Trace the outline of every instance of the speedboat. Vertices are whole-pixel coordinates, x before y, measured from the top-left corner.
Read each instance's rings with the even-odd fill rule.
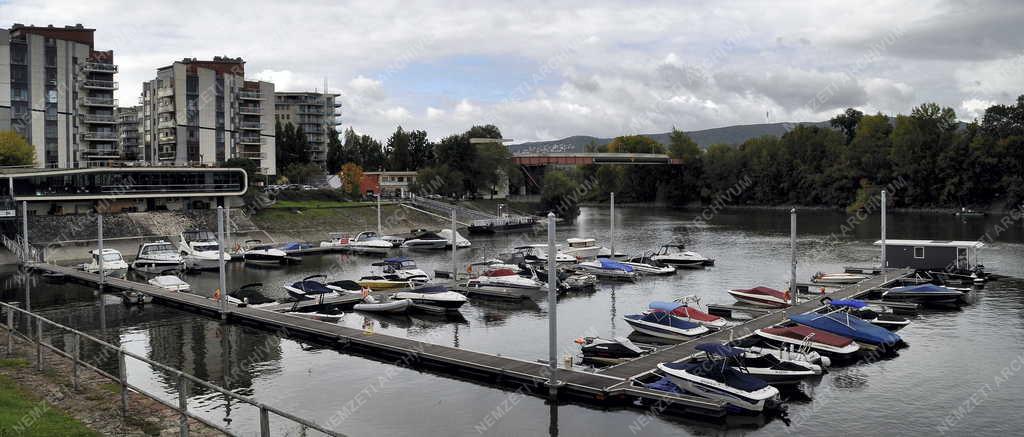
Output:
[[[659,311],[671,314],[684,320],[699,324],[706,327],[717,330],[727,326],[727,321],[720,317],[709,314],[696,307],[696,302],[692,304],[688,302],[674,302],[652,301],[648,307],[650,311]]]
[[[681,244],[664,244],[658,252],[651,256],[653,260],[672,265],[681,268],[689,268],[696,269],[714,265],[715,261],[714,259],[707,258],[693,251],[685,250],[685,245]]]
[[[656,311],[639,314],[625,315],[624,319],[635,331],[652,336],[672,340],[685,341],[709,332],[708,328],[699,324],[682,319],[665,312]]]
[[[335,232],[329,234],[329,241],[320,241],[320,247],[327,248],[346,248],[353,249],[360,252],[369,252],[386,253],[387,250],[394,247],[393,243],[383,240],[376,232],[370,231],[358,233],[355,238],[349,238],[348,234]]]
[[[632,267],[611,259],[602,258],[592,261],[582,262],[576,265],[575,269],[582,272],[592,274],[602,279],[607,279],[627,281],[636,281],[639,277]]]
[[[322,281],[316,281],[317,277],[326,280],[326,275],[312,275],[300,281],[284,286],[289,295],[299,300],[310,300],[320,298],[332,298],[340,296],[337,291],[331,289]]]
[[[672,266],[656,260],[652,259],[648,253],[625,260],[619,260],[620,263],[630,266],[638,273],[646,275],[670,275],[675,274],[677,269]]]
[[[446,239],[434,232],[425,231],[421,231],[412,236],[412,238],[406,239],[400,247],[414,249],[443,249],[449,244],[449,239]]]
[[[343,317],[343,313],[328,313],[314,312],[292,311],[286,311],[285,314],[286,314],[327,323],[337,323]]]
[[[485,273],[492,270],[503,269],[511,270],[518,274],[522,271],[522,268],[515,264],[502,261],[498,259],[486,259],[488,260],[470,263],[467,267],[467,273],[478,275]]]
[[[159,287],[169,291],[183,292],[187,292],[191,290],[191,285],[174,275],[165,274],[153,277],[147,281],[151,285]]]
[[[89,251],[91,261],[88,263],[81,264],[81,268],[85,271],[91,273],[99,273],[102,265],[102,272],[104,276],[117,277],[124,277],[129,267],[118,250],[106,248],[102,250],[102,258],[99,250],[93,250]]]
[[[468,248],[472,246],[471,242],[456,231],[455,236],[456,248]],[[445,239],[446,243],[445,247],[449,249],[451,248],[452,232],[450,229],[443,229],[437,232],[438,236]]]
[[[870,276],[861,274],[847,273],[827,273],[817,272],[811,279],[813,283],[832,284],[854,284],[869,278]]]
[[[216,236],[212,232],[204,230],[192,230],[181,232],[178,247],[179,251],[183,256],[186,267],[198,270],[208,270],[219,269],[219,260],[230,261],[232,257],[229,253],[219,247]]]
[[[251,283],[243,286],[227,294],[227,302],[242,306],[247,306],[253,308],[272,306],[276,305],[277,301],[262,294],[263,283]]]
[[[592,238],[585,238],[575,237],[566,239],[567,248],[562,251],[565,254],[578,259],[587,259],[596,258],[602,254],[602,248],[605,254],[609,253],[608,249],[606,249],[596,244],[596,240]]]
[[[605,365],[616,364],[636,358],[652,351],[654,349],[649,347],[644,348],[637,345],[625,337],[615,337],[612,339],[607,339],[599,337],[582,337],[575,340],[580,346],[584,362]]]
[[[729,363],[743,372],[774,385],[784,385],[795,384],[806,378],[821,375],[823,371],[820,366],[806,361],[790,359],[784,360],[773,354],[752,351],[715,343],[704,343],[694,347],[704,353],[695,355],[686,360],[689,362],[710,364],[720,357],[726,359]]]
[[[783,361],[800,361],[815,364],[821,367],[823,370],[831,365],[832,361],[829,357],[803,346],[795,347],[791,344],[786,344],[775,346],[766,343],[765,339],[755,335],[742,338],[728,343],[731,346],[745,351],[745,354],[755,354],[759,355],[770,354]]]
[[[966,302],[965,294],[960,291],[951,289],[947,287],[931,284],[922,284],[918,285],[891,288],[882,294],[882,300],[899,301],[905,301],[917,303],[925,305],[957,305]]]
[[[139,272],[150,274],[157,274],[170,269],[180,269],[183,265],[183,259],[172,243],[163,240],[159,241],[146,243],[140,246],[135,259],[131,265],[132,270]]]
[[[797,348],[817,352],[838,360],[847,361],[853,357],[860,349],[860,345],[849,338],[811,327],[800,325],[781,327],[773,327],[756,330],[754,334],[773,344],[782,347]]]
[[[725,402],[735,407],[754,412],[761,412],[777,404],[780,398],[779,391],[765,381],[729,365],[726,358],[742,356],[742,351],[736,351],[721,345],[701,344],[696,347],[710,350],[717,346],[712,353],[725,354],[723,358],[698,363],[685,362],[661,363],[657,365],[678,387],[697,395]]]
[[[514,248],[513,256],[522,257],[525,262],[532,263],[546,263],[548,260],[548,244],[533,244],[531,245],[519,246]],[[575,263],[579,260],[575,257],[559,251],[559,246],[556,246],[556,252],[555,259],[556,263]]]
[[[245,240],[244,247],[241,253],[245,263],[261,265],[278,265],[283,264],[287,258],[287,254],[282,250],[274,248],[269,245],[262,245],[260,240]]]
[[[537,280],[519,275],[514,271],[510,269],[494,269],[486,272],[481,275],[471,279],[466,284],[471,287],[480,286],[485,286],[524,289],[539,290],[545,285]]]
[[[387,275],[369,275],[361,277],[356,283],[363,287],[373,290],[404,288],[412,287],[415,284],[408,279],[405,279],[393,274]]]
[[[763,307],[776,308],[784,308],[790,306],[791,297],[788,291],[785,292],[763,286],[759,286],[749,289],[730,289],[726,291],[738,301],[742,303]]]
[[[416,304],[443,308],[447,310],[456,310],[468,301],[466,296],[449,290],[447,286],[440,284],[433,284],[416,287],[410,290],[397,292],[392,295],[392,299],[410,299]]]
[[[407,312],[414,302],[410,299],[392,299],[380,301],[372,296],[367,294],[361,303],[355,304],[353,308],[358,311],[389,313],[403,313]]]
[[[822,330],[841,336],[849,338],[860,343],[884,349],[895,350],[904,344],[900,336],[884,328],[874,325],[843,311],[834,311],[825,314],[815,313],[808,313],[789,316],[790,320],[803,325]]]
[[[834,300],[826,297],[822,299],[822,303],[830,306],[834,308],[841,309],[862,319],[870,323],[887,329],[891,331],[897,331],[910,324],[910,320],[904,317],[898,316],[894,314],[882,312],[878,312],[868,307],[868,304],[863,301],[854,299]]]
[[[414,260],[406,257],[397,257],[393,258],[389,258],[371,264],[371,275],[378,276],[386,276],[393,275],[402,280],[409,281],[416,283],[425,283],[431,279],[424,270],[419,269]]]

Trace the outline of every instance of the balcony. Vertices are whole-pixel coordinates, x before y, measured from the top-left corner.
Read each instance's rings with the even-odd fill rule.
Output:
[[[163,132],[158,135],[158,139],[160,143],[169,143],[176,142],[176,133]]]
[[[263,145],[263,138],[259,136],[253,135],[243,135],[239,137],[238,142],[239,144],[258,145]]]
[[[162,88],[158,88],[156,94],[158,98],[170,97],[174,95],[174,88],[172,87],[166,87]]]
[[[175,110],[175,105],[171,103],[166,103],[168,104],[159,104],[157,107],[157,113],[165,113],[174,112]]]
[[[83,105],[87,106],[110,107],[116,107],[118,103],[117,104],[117,99],[102,97],[82,97],[80,100]]]
[[[158,129],[168,129],[176,127],[176,122],[173,118],[168,120],[162,120],[158,121],[157,126]]]
[[[173,150],[163,150],[158,153],[158,159],[166,161],[167,160],[174,160],[176,157],[176,152]]]
[[[239,125],[240,128],[246,130],[262,130],[264,124],[260,122],[240,122]]]
[[[239,98],[247,100],[262,100],[263,96],[261,92],[257,91],[249,91],[243,90],[239,92]]]
[[[239,106],[238,112],[241,114],[245,114],[258,115],[262,114],[262,108],[258,106]]]
[[[82,81],[83,88],[90,89],[110,90],[114,90],[118,89],[118,84],[116,81],[94,80],[90,79]]]
[[[236,153],[237,157],[242,158],[261,160],[266,159],[267,155],[265,152],[248,152],[242,151]]]
[[[93,114],[81,114],[81,119],[84,123],[93,124],[114,124],[118,121],[116,119],[113,115]]]
[[[121,153],[119,150],[106,148],[97,148],[95,149],[84,149],[80,150],[80,156],[88,158],[121,158]]]
[[[116,133],[114,132],[88,131],[81,133],[81,136],[84,141],[113,141],[117,139]]]
[[[113,73],[118,73],[118,66],[113,64],[108,64],[92,62],[87,62],[82,64],[82,70],[88,72]]]

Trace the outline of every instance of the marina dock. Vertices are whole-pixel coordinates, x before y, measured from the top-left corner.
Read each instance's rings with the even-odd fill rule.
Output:
[[[308,338],[383,362],[425,369],[487,384],[515,388],[540,396],[547,396],[550,371],[546,363],[526,360],[445,346],[316,321],[278,311],[292,308],[292,303],[271,310],[243,307],[228,303],[222,312],[221,302],[193,294],[168,291],[151,285],[110,277],[104,279],[104,286],[113,290],[132,290],[153,296],[156,302],[222,318],[227,321],[255,326],[297,337]],[[596,372],[559,368],[557,376],[560,397],[605,406],[629,406],[638,401],[645,403],[659,402],[671,406],[671,411],[720,418],[727,413],[722,402],[694,396],[672,394],[636,386],[631,379],[649,372],[659,363],[678,360],[694,354],[697,343],[722,342],[749,335],[754,331],[781,322],[791,315],[815,310],[822,305],[815,299],[784,310],[773,310],[732,328],[707,335],[698,339],[665,348],[651,354]],[[856,298],[871,290],[911,274],[910,270],[890,270],[885,277],[874,277],[831,294],[832,298]],[[71,268],[41,263],[28,263],[27,267],[38,272],[63,274],[67,279],[94,285],[99,283],[100,275]],[[341,305],[358,300],[358,296],[329,299],[331,304]],[[314,301],[299,306],[317,305]]]

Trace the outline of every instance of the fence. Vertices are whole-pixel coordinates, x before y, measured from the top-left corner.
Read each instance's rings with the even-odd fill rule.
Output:
[[[72,361],[71,383],[73,388],[78,389],[80,382],[80,372],[83,367],[119,384],[121,400],[120,407],[122,416],[128,416],[128,390],[133,391],[152,399],[178,412],[180,416],[180,436],[189,436],[188,419],[193,419],[229,435],[236,435],[228,429],[199,415],[188,407],[188,394],[191,386],[198,386],[224,395],[233,400],[259,408],[259,428],[261,437],[271,436],[270,419],[272,415],[299,426],[299,435],[305,435],[310,429],[331,436],[342,436],[342,434],[321,427],[312,422],[263,404],[259,402],[147,358],[128,351],[82,332],[73,329],[7,303],[0,302],[0,308],[5,314],[4,322],[7,329],[6,352],[9,356],[13,351],[15,336],[35,344],[35,358],[37,369],[42,371],[44,367],[43,352],[45,348],[59,356]],[[130,358],[155,368],[177,376],[177,398],[173,403],[128,382],[126,362]],[[99,347],[101,361],[116,353],[118,365],[117,376],[106,371],[82,358],[83,342]],[[46,326],[51,330],[50,335],[70,335],[72,339],[67,351],[43,340]],[[25,333],[18,331],[17,314],[22,317],[21,323],[25,325]]]

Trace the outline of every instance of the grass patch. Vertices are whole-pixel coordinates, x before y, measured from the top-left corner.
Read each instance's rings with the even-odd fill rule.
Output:
[[[320,209],[343,208],[349,208],[373,206],[375,202],[330,201],[332,200],[280,200],[273,205],[270,209]]]
[[[0,436],[14,435],[33,436],[101,436],[76,420],[57,410],[51,405],[33,394],[27,392],[18,387],[14,381],[5,376],[0,376]]]
[[[7,359],[0,359],[0,368],[12,368],[29,367],[30,363],[28,360],[19,358],[11,358]]]
[[[104,390],[114,394],[120,394],[121,390],[120,384],[114,383],[102,383],[98,386]]]

